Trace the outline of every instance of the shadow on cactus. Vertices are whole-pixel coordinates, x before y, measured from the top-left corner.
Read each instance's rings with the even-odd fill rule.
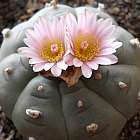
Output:
[[[18,130],[27,137],[32,136],[39,140],[106,140],[116,140],[127,120],[139,110],[140,106],[139,100],[140,68],[140,50],[139,41],[132,36],[129,32],[117,25],[113,18],[104,12],[98,9],[90,7],[86,7],[72,8],[65,5],[57,5],[53,2],[53,6],[48,6],[37,13],[28,21],[18,25],[11,30],[7,29],[3,30],[4,39],[1,47],[0,54],[0,103],[7,114],[13,121]]]

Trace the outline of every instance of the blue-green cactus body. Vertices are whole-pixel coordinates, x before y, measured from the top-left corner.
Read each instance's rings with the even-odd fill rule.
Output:
[[[72,87],[67,87],[66,83],[58,79],[54,78],[48,79],[33,73],[32,69],[29,65],[27,59],[17,53],[18,48],[26,46],[23,41],[27,29],[32,28],[36,20],[41,16],[45,16],[49,18],[49,20],[53,20],[53,17],[65,15],[66,13],[70,12],[75,15],[85,9],[85,7],[74,9],[64,5],[58,5],[57,10],[51,7],[47,7],[36,14],[28,21],[18,25],[11,30],[8,37],[4,39],[1,47],[0,54],[0,103],[7,114],[13,121],[18,130],[24,135],[28,136],[32,136],[40,140],[115,140],[126,122],[140,107],[140,103],[137,99],[140,89],[139,85],[140,83],[140,48],[130,42],[134,37],[124,29],[118,26],[115,35],[118,41],[123,42],[123,46],[117,50],[118,64],[107,66],[100,66],[99,70],[94,72],[92,78],[89,79],[81,78],[78,84]],[[99,15],[98,18],[111,18],[110,16],[94,8],[86,7],[89,10],[94,12]],[[117,23],[112,19],[113,23]]]

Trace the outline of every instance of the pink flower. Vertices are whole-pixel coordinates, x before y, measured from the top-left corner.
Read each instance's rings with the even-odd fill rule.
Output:
[[[118,62],[118,61],[117,57],[112,53],[115,53],[117,48],[121,47],[122,46],[122,42],[117,42],[114,36],[115,27],[112,23],[111,19],[101,19],[97,20],[97,16],[92,12],[85,10],[84,13],[80,14],[77,17],[77,21],[76,19],[72,14],[68,14],[66,19],[67,29],[67,46],[70,50],[70,52],[65,59],[65,60],[69,66],[81,67],[82,74],[87,78],[90,78],[92,74],[92,70],[97,70],[99,66],[99,64],[102,65],[108,65],[113,64]]]
[[[62,70],[66,70],[68,66],[64,61],[65,55],[67,51],[66,47],[65,47],[64,23],[64,18],[59,18],[53,19],[52,23],[45,18],[43,17],[42,16],[34,26],[34,30],[31,30],[31,29],[27,31],[25,41],[24,39],[25,44],[29,47],[21,47],[19,51],[27,57],[29,58],[29,63],[34,66],[33,67],[34,72],[38,72],[43,70],[48,71],[50,70],[53,75],[57,77],[61,75],[62,71]]]

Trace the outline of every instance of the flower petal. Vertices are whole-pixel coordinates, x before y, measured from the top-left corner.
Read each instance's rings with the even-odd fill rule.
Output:
[[[105,57],[111,60],[111,64],[114,64],[118,62],[118,59],[115,55],[111,54],[112,55],[108,55]]]
[[[101,41],[101,45],[107,47],[108,46],[116,40],[116,38],[112,37],[113,38],[106,39]]]
[[[108,65],[112,64],[110,59],[106,58],[106,56],[102,57],[99,57],[95,58],[94,62],[98,64],[104,65]]]
[[[50,27],[51,23],[50,22],[47,18],[48,17],[43,18],[45,17],[41,17],[40,19],[42,23],[43,27],[44,34],[43,32],[44,36],[45,37],[47,37],[50,41],[52,38],[52,36]]]
[[[45,63],[44,68],[45,71],[47,71],[51,69],[54,65],[54,63]]]
[[[29,60],[29,64],[36,64],[45,62],[46,61],[39,58],[32,58]]]
[[[113,35],[115,31],[115,27],[116,26],[112,25],[107,27],[97,36],[102,39],[110,38],[112,35],[112,33]]]
[[[59,77],[61,75],[62,71],[62,69],[58,68],[57,65],[55,65],[51,68],[51,72],[55,77]]]
[[[105,30],[106,28],[111,26],[112,24],[112,20],[109,18],[105,20],[101,19],[97,21],[97,25],[96,28],[97,28],[96,33],[97,37],[103,30],[104,32],[104,28]]]
[[[97,21],[97,14],[96,14],[92,12],[87,11],[87,28],[90,29],[89,31],[91,31],[91,26],[93,28],[95,28]]]
[[[65,70],[69,67],[68,66],[64,61],[65,60],[60,60],[62,61],[57,62],[57,67],[61,69]]]
[[[86,7],[83,12],[84,13],[81,13],[77,15],[78,17],[78,27],[80,27],[80,29],[83,29],[81,30],[85,29],[86,25],[86,20],[87,22],[86,17],[86,10],[87,12]]]
[[[116,52],[116,50],[112,48],[105,48],[103,49],[102,49],[99,55],[99,56],[104,55],[108,55]]]
[[[96,25],[93,31],[94,31],[95,35],[98,35],[102,30],[102,26],[101,26],[103,22],[103,19],[101,17],[98,21],[97,19]]]
[[[74,58],[73,61],[74,66],[77,67],[81,67],[83,64],[83,62],[76,58]]]
[[[58,35],[58,30],[57,32],[58,28],[59,28],[63,28],[61,26],[59,27],[58,26],[59,23],[58,18],[54,18],[51,24],[52,24],[51,29],[52,37],[55,38],[59,38]]]
[[[108,65],[117,63],[118,61],[117,57],[114,55],[105,55],[107,56],[102,56],[95,58],[94,62],[98,64],[104,65]]]
[[[66,27],[67,30],[72,36],[73,37],[77,35],[77,23],[76,19],[73,14],[69,13],[66,15],[66,25],[67,29]]]
[[[87,64],[89,68],[96,70],[98,69],[99,65],[97,64],[93,61],[90,61],[85,63]]]
[[[116,49],[120,48],[123,44],[122,42],[116,41],[112,43],[111,46],[112,48]]]
[[[41,63],[33,65],[33,71],[36,72],[42,71],[44,68],[45,63]]]
[[[72,41],[72,37],[68,31],[66,31],[65,34],[65,46],[67,51],[67,55],[69,53],[74,54],[72,48],[74,48],[74,45]]]
[[[60,17],[60,18],[57,24],[57,33],[60,40],[64,40],[65,33],[66,27],[65,22],[65,18],[64,17]]]
[[[72,66],[73,64],[73,59],[74,57],[70,54],[69,54],[64,57],[64,61],[65,61],[67,65],[68,63],[68,66]]]
[[[29,58],[38,57],[40,56],[33,50],[27,47],[22,47],[18,49],[18,51],[20,54],[25,56]]]
[[[92,75],[92,69],[90,68],[85,64],[83,64],[81,68],[83,76],[87,78],[90,78]]]
[[[36,51],[38,51],[39,46],[38,42],[37,44],[35,40],[33,43],[33,41],[28,38],[29,39],[25,38],[24,41],[25,44],[30,48]]]
[[[44,29],[42,25],[42,23],[40,19],[40,17],[38,21],[38,22],[35,23],[34,28],[35,35],[39,37],[40,38],[42,38],[40,37],[44,35]]]
[[[38,48],[41,44],[40,40],[41,42],[41,38],[37,36],[33,30],[29,29],[28,29],[26,33],[25,33],[27,38],[27,42],[25,40],[25,44],[26,43],[30,42],[30,44],[32,44],[36,43],[37,44],[33,47],[37,47]],[[27,44],[27,45],[28,45],[29,44]]]

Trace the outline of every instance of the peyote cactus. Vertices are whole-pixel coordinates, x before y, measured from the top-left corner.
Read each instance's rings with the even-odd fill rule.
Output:
[[[39,74],[39,75],[33,72],[27,58],[19,54],[18,48],[25,46],[23,40],[25,37],[25,33],[27,29],[32,28],[38,18],[45,15],[52,21],[54,17],[59,17],[68,13],[72,13],[74,16],[86,9],[98,15],[98,18],[108,18],[112,19],[113,24],[117,25],[117,23],[108,15],[102,11],[89,7],[80,7],[75,9],[64,5],[54,5],[58,7],[47,7],[43,9],[36,14],[28,21],[18,25],[11,30],[6,29],[3,31],[4,37],[0,52],[0,103],[6,113],[13,121],[18,130],[24,135],[29,137],[30,136],[34,137],[38,140],[116,140],[126,121],[137,112],[140,107],[139,97],[140,71],[140,49],[138,40],[134,38],[131,34],[121,27],[117,26],[115,36],[117,40],[123,43],[123,46],[118,49],[116,54],[118,58],[118,63],[110,66],[100,66],[98,70],[93,72],[92,77],[89,79],[82,77],[77,84],[69,88],[65,82],[57,78],[47,78]]]

